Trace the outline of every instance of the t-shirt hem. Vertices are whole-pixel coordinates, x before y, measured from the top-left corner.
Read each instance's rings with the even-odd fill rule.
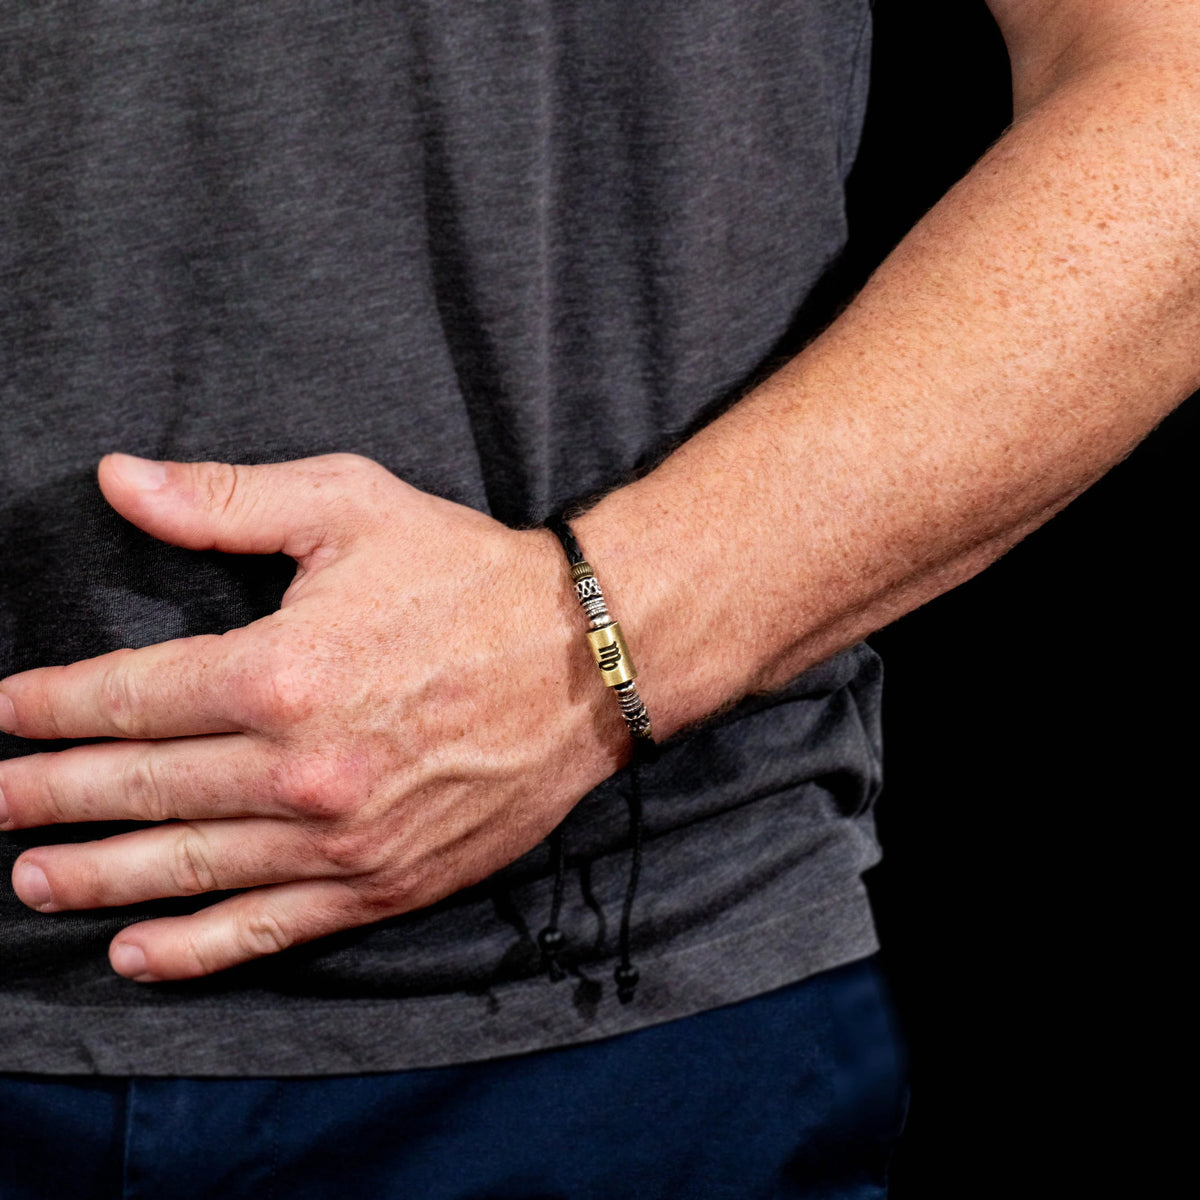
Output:
[[[543,977],[505,984],[481,993],[454,993],[392,999],[319,1000],[277,1007],[206,1006],[134,1007],[73,1006],[11,998],[0,1013],[0,1072],[62,1075],[234,1077],[292,1077],[372,1073],[455,1065],[601,1040],[748,999],[873,954],[879,948],[865,890],[859,882],[851,891],[734,933],[635,958],[642,977],[633,1003],[616,1002],[610,964],[591,965],[555,984]]]

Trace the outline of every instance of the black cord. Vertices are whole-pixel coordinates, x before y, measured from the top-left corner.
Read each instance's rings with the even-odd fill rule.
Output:
[[[622,1004],[631,1002],[641,975],[631,959],[631,918],[641,873],[644,826],[644,813],[641,783],[641,768],[657,760],[659,753],[659,747],[650,739],[634,739],[634,755],[627,798],[630,822],[631,864],[622,911],[619,938],[620,963],[613,973],[619,1000]]]
[[[571,567],[586,560],[574,534],[567,522],[563,513],[559,512],[546,519],[545,526],[558,536]]]
[[[619,963],[614,972],[618,998],[622,1004],[632,1001],[640,975],[631,958],[631,920],[641,872],[644,817],[640,768],[657,758],[658,750],[650,735],[650,720],[639,697],[631,669],[622,681],[610,684],[619,689],[622,711],[629,726],[634,748],[627,798],[631,849],[630,871],[623,903],[619,934]],[[613,630],[615,640],[611,646],[605,642],[597,663],[605,668],[604,652],[615,647],[618,661],[621,653],[620,627],[609,616],[599,586],[562,511],[550,516],[545,523],[563,545],[580,601],[596,630]],[[562,887],[563,860],[561,841],[555,844],[556,873],[554,905],[550,925],[539,935],[546,967],[552,978],[562,978],[557,956],[563,937],[557,926]]]
[[[562,831],[560,827],[551,833],[549,839],[554,870],[554,886],[550,919],[549,924],[539,932],[538,941],[542,954],[542,964],[550,979],[556,983],[565,977],[565,972],[559,960],[559,956],[565,942],[565,937],[558,924],[560,918],[565,882],[565,854]]]

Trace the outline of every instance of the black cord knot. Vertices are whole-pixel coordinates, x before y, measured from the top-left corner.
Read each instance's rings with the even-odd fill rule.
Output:
[[[543,967],[552,981],[559,982],[567,975],[558,960],[558,956],[565,942],[565,936],[561,930],[554,925],[550,925],[540,931],[538,935],[538,941],[542,954]]]
[[[640,976],[638,969],[633,964],[623,963],[614,970],[614,977],[617,987],[617,993],[619,1001],[624,1004],[629,1003],[633,999]]]
[[[565,941],[565,936],[561,930],[552,926],[543,929],[538,935],[539,945],[544,953],[555,953],[560,950]]]

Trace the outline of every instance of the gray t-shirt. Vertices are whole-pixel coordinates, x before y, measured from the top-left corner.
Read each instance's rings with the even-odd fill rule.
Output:
[[[189,552],[154,542],[108,510],[93,480],[97,459],[113,449],[159,458],[269,462],[340,450],[370,455],[411,483],[518,525],[539,521],[569,498],[619,483],[710,417],[805,333],[805,301],[844,243],[843,183],[856,148],[867,88],[868,0],[548,0],[376,3],[36,0],[0,12],[0,674],[246,623],[278,605],[291,562]],[[643,774],[646,844],[631,933],[642,982],[632,1004],[617,1003],[611,972],[631,850],[622,775],[586,797],[564,822],[566,981],[548,981],[534,941],[551,908],[550,853],[542,846],[490,879],[427,910],[348,932],[206,980],[146,987],[117,978],[106,965],[107,941],[134,917],[193,910],[212,898],[167,901],[127,910],[36,915],[15,900],[6,873],[26,846],[111,834],[113,827],[61,827],[0,837],[0,1070],[231,1075],[372,1071],[470,1060],[608,1035],[737,1000],[867,954],[876,946],[860,873],[877,858],[869,811],[879,783],[878,664],[859,646],[674,744]],[[49,748],[0,735],[0,757]]]

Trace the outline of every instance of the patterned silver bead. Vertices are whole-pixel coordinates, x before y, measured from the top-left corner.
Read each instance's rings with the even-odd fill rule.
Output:
[[[623,716],[633,737],[651,737],[651,724],[646,707],[640,696],[635,682],[631,681],[625,684],[617,686],[614,690],[617,694]]]
[[[576,581],[574,585],[577,597],[581,604],[591,597],[602,597],[602,591],[598,581],[593,575]]]

